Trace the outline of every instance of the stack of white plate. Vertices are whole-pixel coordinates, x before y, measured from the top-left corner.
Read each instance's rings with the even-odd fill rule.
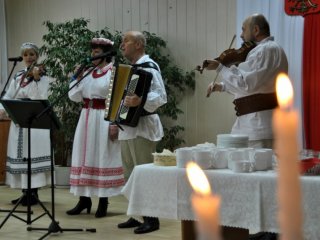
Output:
[[[230,148],[243,148],[248,147],[248,141],[249,137],[247,135],[233,134],[221,134],[217,135],[217,147]]]

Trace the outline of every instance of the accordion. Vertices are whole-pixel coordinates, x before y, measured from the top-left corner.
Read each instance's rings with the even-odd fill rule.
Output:
[[[106,106],[104,119],[113,122],[117,124],[127,125],[132,127],[136,127],[139,121],[140,116],[147,115],[145,110],[143,108],[150,88],[153,75],[149,72],[137,67],[138,65],[130,65],[120,64],[116,67],[113,67],[111,75],[110,83],[106,100]],[[135,94],[143,99],[140,105],[136,107],[128,107],[124,106],[124,98],[133,94]]]

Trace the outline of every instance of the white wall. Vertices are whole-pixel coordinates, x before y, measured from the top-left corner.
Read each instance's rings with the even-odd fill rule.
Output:
[[[116,30],[123,32],[130,29],[145,30],[156,33],[167,41],[170,53],[176,63],[185,70],[189,71],[197,65],[201,64],[204,59],[216,57],[223,51],[228,48],[231,40],[236,31],[236,0],[5,0],[7,15],[7,32],[8,56],[18,56],[21,42],[30,41],[42,46],[42,36],[46,30],[42,23],[47,20],[55,22],[61,22],[81,17],[90,19],[90,28],[94,30],[101,29],[107,26],[111,31]],[[235,117],[231,97],[226,94],[214,94],[209,99],[205,97],[206,87],[215,76],[215,71],[196,74],[196,89],[194,93],[187,95],[180,105],[185,114],[178,120],[186,129],[184,135],[187,145],[192,145],[206,141],[215,143],[217,134],[229,132]]]
[[[0,45],[0,87],[0,91],[2,91],[2,85],[4,85],[7,79],[8,74],[7,71],[7,54],[6,35],[6,28],[5,9],[5,2],[4,0],[0,0]]]

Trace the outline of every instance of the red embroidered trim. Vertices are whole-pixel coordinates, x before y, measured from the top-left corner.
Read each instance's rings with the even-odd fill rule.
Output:
[[[95,78],[99,78],[106,74],[111,68],[112,70],[112,63],[110,66],[105,69],[99,69],[103,72],[101,73],[97,73],[98,69],[95,69],[92,73],[92,77]]]
[[[124,172],[122,167],[114,168],[101,168],[89,167],[83,166],[85,167],[71,167],[71,174],[76,175],[84,174],[88,175],[97,176],[117,176],[123,174],[123,172]]]
[[[70,182],[70,184],[73,186],[93,186],[101,188],[104,188],[117,187],[125,185],[125,180],[124,178],[112,180],[105,180],[87,179],[72,179],[71,177]]]

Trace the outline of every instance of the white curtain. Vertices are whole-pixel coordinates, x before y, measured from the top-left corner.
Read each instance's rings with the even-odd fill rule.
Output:
[[[266,17],[269,22],[270,26],[271,35],[275,37],[275,41],[279,43],[284,49],[287,55],[289,64],[289,76],[293,84],[295,96],[294,97],[294,102],[295,106],[301,114],[300,114],[302,122],[302,56],[303,32],[304,18],[300,16],[289,16],[285,14],[284,7],[284,0],[237,0],[237,36],[241,35],[241,29],[243,21],[246,17],[255,13],[261,13]],[[302,123],[300,124],[299,139],[300,145],[303,146],[303,136]],[[238,36],[236,45],[241,46],[241,40]]]
[[[6,31],[6,23],[5,4],[5,0],[0,0],[0,46],[0,71],[1,75],[0,84],[0,90],[1,92],[7,79],[7,50]]]

